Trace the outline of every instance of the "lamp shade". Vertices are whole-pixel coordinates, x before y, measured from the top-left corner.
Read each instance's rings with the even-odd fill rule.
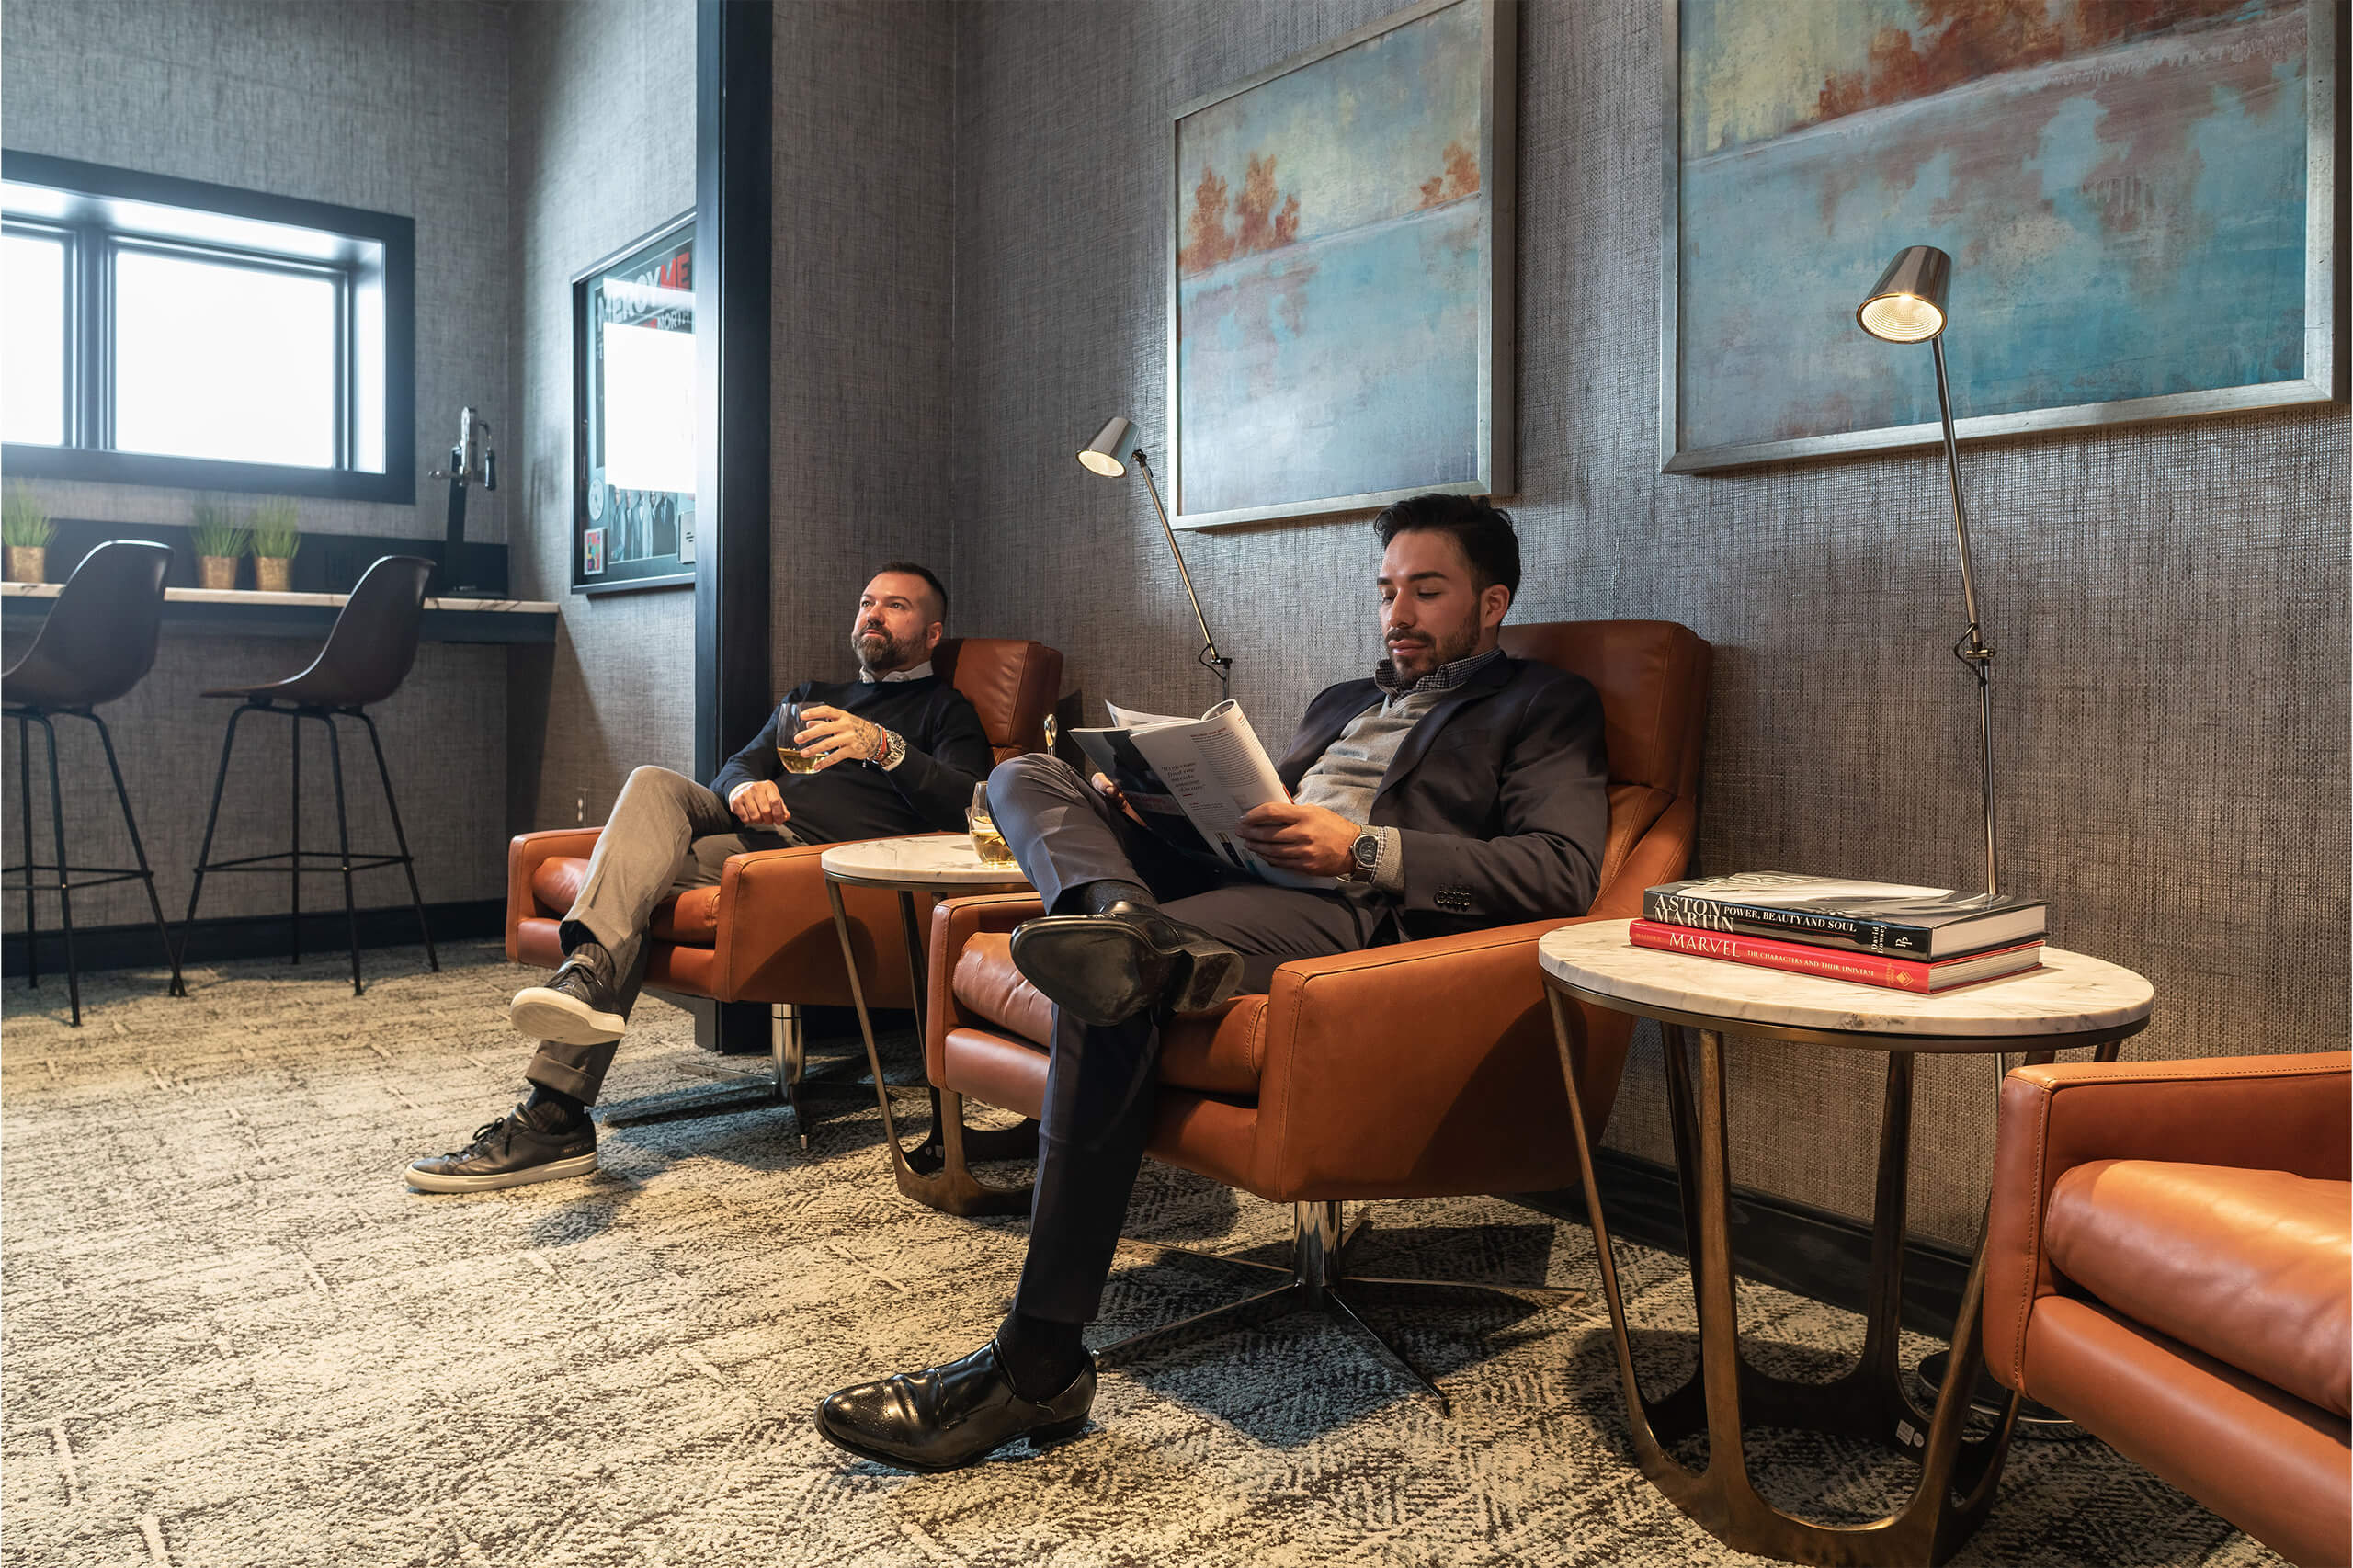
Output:
[[[1891,343],[1916,343],[1936,337],[1947,326],[1947,303],[1951,270],[1950,256],[1936,247],[1916,244],[1899,252],[1856,312],[1859,324],[1868,335]]]
[[[1105,477],[1118,477],[1125,473],[1125,465],[1119,449],[1125,441],[1131,427],[1131,421],[1122,415],[1108,419],[1092,440],[1076,454],[1078,460],[1093,472]]]

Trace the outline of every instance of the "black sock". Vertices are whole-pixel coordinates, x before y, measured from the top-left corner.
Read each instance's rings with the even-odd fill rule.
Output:
[[[571,1130],[588,1118],[585,1103],[574,1096],[535,1083],[523,1104],[524,1118],[543,1133]]]
[[[611,962],[610,953],[586,926],[577,922],[567,920],[559,924],[558,934],[560,950],[565,958],[585,957],[591,962],[599,962],[609,969]]]
[[[995,1336],[998,1358],[1018,1395],[1041,1403],[1066,1390],[1086,1362],[1081,1336],[1083,1325],[1038,1318],[1017,1311],[1007,1316]]]
[[[1124,902],[1144,908],[1158,907],[1149,889],[1131,881],[1105,879],[1085,884],[1076,891],[1079,912],[1091,915],[1105,914],[1114,903]]]

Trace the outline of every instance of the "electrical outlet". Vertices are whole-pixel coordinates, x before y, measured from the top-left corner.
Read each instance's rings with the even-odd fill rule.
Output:
[[[579,826],[585,826],[585,789],[578,791],[576,796],[575,824]]]

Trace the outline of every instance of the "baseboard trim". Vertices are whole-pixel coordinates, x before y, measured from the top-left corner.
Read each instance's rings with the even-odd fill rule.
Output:
[[[286,956],[291,931],[286,915],[203,918],[188,926],[172,925],[173,938],[181,943],[184,964]],[[74,929],[74,954],[82,971],[163,967],[162,943],[152,922]],[[436,944],[498,937],[504,933],[505,900],[499,898],[429,903],[425,911]],[[374,949],[419,945],[416,914],[406,904],[358,910],[356,918],[360,948]],[[328,911],[304,910],[301,924],[301,950],[306,958],[328,959],[347,953],[351,938],[343,910],[336,906]],[[64,975],[64,938],[55,927],[45,925],[37,934],[41,975]],[[15,977],[28,973],[27,937],[20,931],[0,938],[0,975]],[[44,898],[41,915],[54,917],[55,899]]]
[[[1734,1186],[1728,1210],[1733,1255],[1739,1277],[1858,1312],[1867,1298],[1871,1228],[1865,1221],[1773,1195]],[[1679,1187],[1672,1166],[1605,1148],[1596,1157],[1596,1176],[1613,1238],[1687,1255]],[[1938,1338],[1950,1337],[1970,1266],[1968,1255],[1940,1244],[1915,1239],[1905,1243],[1903,1322],[1910,1329]],[[1515,1200],[1553,1217],[1586,1222],[1586,1206],[1580,1190],[1517,1195]]]

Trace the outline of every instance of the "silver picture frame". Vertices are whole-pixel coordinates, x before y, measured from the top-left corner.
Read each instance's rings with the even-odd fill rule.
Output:
[[[2346,242],[2347,205],[2338,147],[2346,42],[2341,0],[2306,0],[2307,55],[2303,376],[2284,381],[1958,418],[1954,429],[1963,442],[2059,430],[2100,427],[2245,411],[2331,403],[2347,396],[2347,343],[2338,330],[2346,285],[2340,264]],[[1663,192],[1659,372],[1661,472],[1693,473],[1741,468],[1781,460],[1941,445],[1941,427],[1937,421],[1815,436],[1693,449],[1680,447],[1680,283],[1681,0],[1663,0]],[[1873,256],[1859,276],[1858,298],[1884,257]]]

